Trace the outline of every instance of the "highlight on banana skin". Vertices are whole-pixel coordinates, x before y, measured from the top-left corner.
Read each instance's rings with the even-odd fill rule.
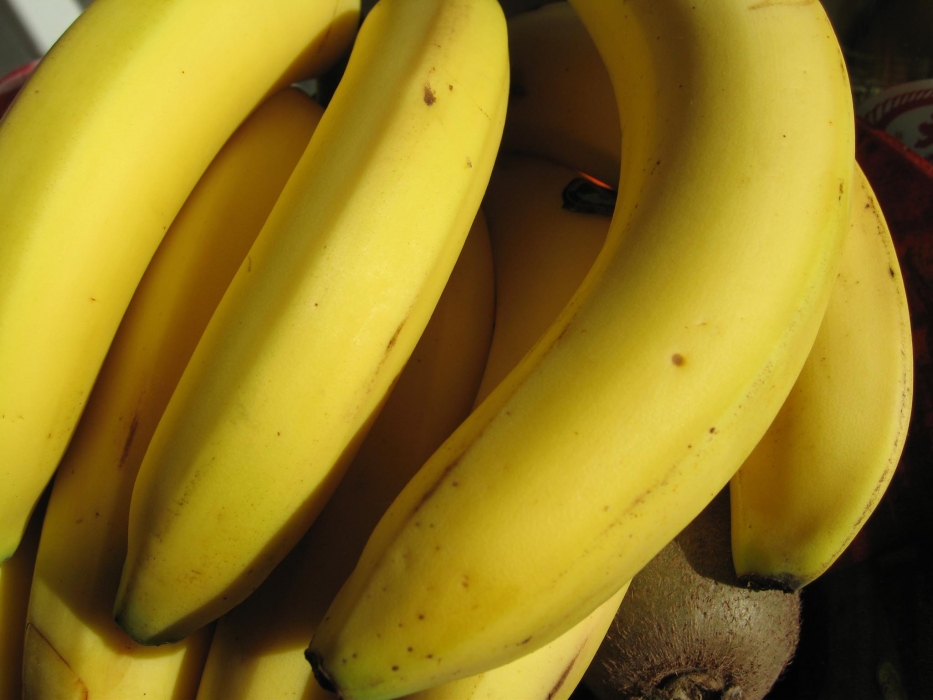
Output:
[[[0,125],[0,697],[198,700],[473,700],[765,697],[793,657],[801,629],[800,594],[839,561],[885,493],[901,456],[911,412],[914,372],[907,292],[884,211],[855,155],[853,103],[839,43],[821,4],[722,0],[269,0],[95,0],[31,69]]]

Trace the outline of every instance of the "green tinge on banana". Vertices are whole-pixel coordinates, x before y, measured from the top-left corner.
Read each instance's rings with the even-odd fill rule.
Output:
[[[397,382],[333,496],[298,544],[252,595],[217,622],[196,700],[264,700],[290,697],[308,699],[331,697],[317,685],[302,652],[334,595],[352,569],[376,521],[410,477],[471,410],[489,350],[495,314],[493,264],[485,218],[480,211],[427,326]]]
[[[557,638],[616,592],[725,486],[774,419],[807,357],[827,303],[846,234],[854,162],[854,122],[843,58],[828,20],[818,3],[771,3],[754,0],[666,1],[573,0],[605,62],[616,90],[623,137],[619,198],[605,247],[574,297],[538,344],[426,463],[376,526],[356,568],[332,604],[308,649],[319,679],[349,700],[393,698],[507,663]]]
[[[496,0],[384,0],[371,10],[360,29],[345,72],[306,151],[264,227],[213,316],[165,412],[140,469],[131,506],[127,557],[113,613],[131,638],[149,645],[177,640],[230,610],[253,591],[302,536],[331,494],[377,410],[417,342],[449,276],[479,206],[501,138],[508,92],[506,21]]]
[[[0,395],[0,562],[13,554],[29,516],[65,450],[124,311],[159,242],[202,173],[229,136],[264,97],[306,74],[324,71],[352,41],[358,20],[359,0],[130,0],[96,0],[69,28],[38,65],[0,125]]]
[[[138,469],[162,413],[212,313],[263,224],[309,140],[324,110],[301,91],[288,87],[260,105],[220,150],[193,190],[157,250],[132,299],[107,356],[78,427],[54,479],[49,505],[45,515],[28,608],[29,631],[23,664],[26,698],[58,697],[69,688],[83,688],[94,700],[124,700],[131,697],[168,698],[193,696],[207,652],[210,630],[202,629],[178,643],[155,650],[133,643],[110,617],[125,552],[130,499]]]
[[[890,482],[903,449],[910,417],[913,391],[913,349],[907,298],[896,252],[883,214],[863,172],[857,167],[850,228],[833,291],[815,343],[790,395],[767,433],[731,481],[733,557],[737,573],[753,585],[797,590],[823,574],[848,546],[877,505]]]

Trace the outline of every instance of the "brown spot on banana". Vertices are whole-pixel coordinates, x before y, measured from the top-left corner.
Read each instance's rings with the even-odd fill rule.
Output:
[[[118,466],[118,468],[122,468],[125,464],[128,458],[129,454],[138,426],[138,415],[134,415],[129,427],[127,435],[121,454]]]
[[[24,643],[23,694],[25,698],[55,697],[65,700],[87,700],[89,693],[87,686],[74,670],[49,641],[32,623],[26,625]]]
[[[582,644],[563,671],[562,671],[555,684],[548,693],[545,700],[551,700],[559,691],[566,681],[578,658],[583,648]]]

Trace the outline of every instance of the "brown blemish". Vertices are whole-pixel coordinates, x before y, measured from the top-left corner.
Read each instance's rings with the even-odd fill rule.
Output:
[[[407,316],[397,328],[392,336],[389,341],[386,348],[386,355],[390,352],[396,343],[402,329],[407,321]]]
[[[525,645],[531,641],[532,637],[530,635],[520,642],[520,645]]]
[[[566,681],[578,658],[582,650],[582,645],[581,647],[570,661],[568,665],[565,667],[555,684],[546,696],[547,700],[551,700],[555,696]]]
[[[91,302],[95,302],[98,300],[94,297],[91,297],[89,298]]]
[[[25,631],[25,637],[29,655],[38,662],[45,660],[54,664],[58,662],[69,671],[69,681],[72,686],[69,696],[82,700],[87,700],[89,691],[85,683],[68,662],[58,651],[45,635],[41,633],[33,623],[27,623]]]
[[[132,443],[134,439],[138,426],[138,415],[134,415],[129,428],[126,440],[125,440],[118,466],[118,468],[122,468],[128,458]]]
[[[426,105],[430,106],[434,104],[436,100],[436,95],[434,91],[429,84],[426,83],[424,86],[424,101]]]
[[[671,358],[672,363],[676,366],[682,366],[685,361],[682,355],[678,353],[674,353]]]
[[[416,512],[421,509],[424,504],[431,498],[448,475],[457,465],[459,461],[459,458],[446,466],[438,478],[424,494],[413,511]],[[433,528],[433,523],[428,525]]]

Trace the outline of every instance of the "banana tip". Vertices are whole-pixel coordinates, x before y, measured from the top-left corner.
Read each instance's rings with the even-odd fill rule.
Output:
[[[311,665],[313,674],[315,679],[321,688],[331,693],[338,693],[337,687],[333,682],[323,665],[324,660],[321,655],[309,648],[305,652],[305,657]]]
[[[785,593],[793,593],[799,590],[805,582],[798,577],[791,574],[772,575],[747,574],[739,577],[740,582],[747,588],[758,591],[781,591]]]

